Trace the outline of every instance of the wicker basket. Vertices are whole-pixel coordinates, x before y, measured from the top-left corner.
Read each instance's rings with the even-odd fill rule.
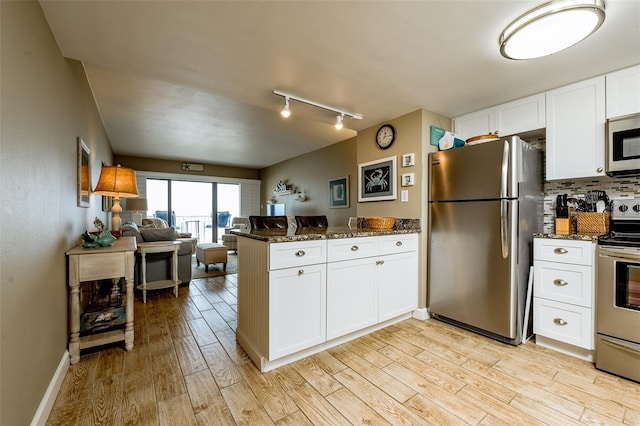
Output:
[[[392,217],[371,217],[366,219],[368,228],[374,230],[388,230],[393,229],[396,219]]]
[[[577,215],[577,234],[599,235],[609,233],[609,228],[610,216],[608,212],[597,213],[595,212],[579,212]]]

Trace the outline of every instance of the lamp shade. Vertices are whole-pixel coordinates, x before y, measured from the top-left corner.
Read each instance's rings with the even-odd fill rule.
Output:
[[[137,187],[135,170],[119,166],[102,166],[101,173],[98,182],[93,192],[101,195],[124,198],[136,197],[139,195]]]
[[[147,211],[148,207],[147,199],[145,198],[130,198],[126,200],[126,204],[125,206],[126,210],[131,211]]]

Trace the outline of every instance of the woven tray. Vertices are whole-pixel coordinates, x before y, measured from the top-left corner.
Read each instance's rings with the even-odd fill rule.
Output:
[[[393,229],[396,219],[392,217],[371,217],[366,219],[368,228],[375,230],[382,230]]]
[[[593,212],[580,212],[576,214],[577,218],[577,234],[599,235],[609,233],[609,228],[610,216],[608,212],[599,213]]]

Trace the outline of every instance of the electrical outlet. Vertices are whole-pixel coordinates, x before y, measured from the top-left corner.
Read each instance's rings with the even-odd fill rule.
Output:
[[[407,202],[409,201],[408,190],[401,190],[401,202]]]

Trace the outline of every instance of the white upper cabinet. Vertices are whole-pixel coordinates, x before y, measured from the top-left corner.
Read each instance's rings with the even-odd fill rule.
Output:
[[[610,73],[605,76],[606,80],[606,118],[613,118],[631,114],[640,113],[640,64],[633,67]]]
[[[498,131],[500,136],[505,136],[512,135],[528,131],[540,129],[545,127],[545,93],[540,94],[521,99],[500,105],[495,107],[495,126]]]
[[[454,119],[454,133],[465,140],[471,137],[497,132],[501,136],[505,136],[543,128],[545,127],[545,94],[542,93],[471,113]]]
[[[604,176],[605,158],[605,83],[604,76],[594,78],[546,92],[546,180],[552,180]]]
[[[494,107],[485,109],[461,116],[454,119],[454,133],[463,140],[476,136],[483,135],[494,132],[497,130],[494,126]]]

